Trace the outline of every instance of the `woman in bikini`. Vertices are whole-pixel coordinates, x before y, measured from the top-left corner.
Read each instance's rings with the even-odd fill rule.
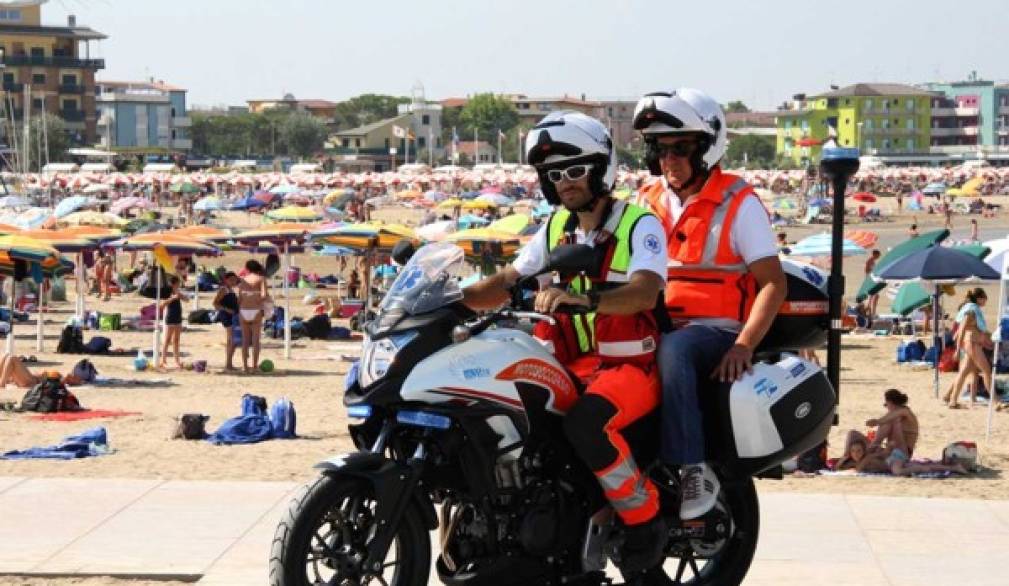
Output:
[[[963,386],[969,378],[980,375],[990,393],[993,386],[991,365],[985,353],[985,349],[993,347],[982,310],[987,300],[987,296],[983,289],[976,288],[967,292],[965,301],[961,306],[956,317],[957,329],[955,337],[956,347],[960,354],[960,369],[956,379],[944,395],[944,400],[952,410],[960,407],[958,400]],[[973,406],[976,397],[977,385],[973,384],[971,390],[969,406]]]
[[[24,364],[20,357],[7,354],[0,354],[0,389],[6,388],[7,384],[13,382],[18,388],[30,388],[42,381],[42,377],[34,375],[30,371]]]
[[[234,329],[240,327],[238,321],[239,303],[236,291],[240,280],[236,273],[228,271],[223,277],[213,303],[214,308],[219,312],[218,320],[224,328],[226,340],[226,370],[234,370],[233,361],[233,355],[236,347],[234,337]]]
[[[250,260],[244,265],[248,273],[239,281],[237,289],[239,301],[239,319],[242,331],[242,350],[243,368],[246,373],[253,372],[248,363],[250,347],[252,351],[253,365],[258,365],[261,346],[261,334],[265,306],[270,299],[264,267],[258,261]]]

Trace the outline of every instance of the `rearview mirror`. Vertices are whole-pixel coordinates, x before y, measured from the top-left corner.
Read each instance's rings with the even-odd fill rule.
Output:
[[[568,244],[558,246],[551,251],[548,260],[548,270],[571,274],[584,272],[591,273],[595,267],[595,250],[590,246],[583,244]]]

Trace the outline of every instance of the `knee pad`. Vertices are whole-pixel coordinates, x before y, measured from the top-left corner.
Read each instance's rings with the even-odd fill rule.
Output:
[[[563,423],[566,436],[578,454],[593,471],[601,470],[610,465],[618,458],[619,454],[608,438],[605,429],[607,422],[617,414],[617,408],[602,396],[589,394],[583,396],[566,415]]]

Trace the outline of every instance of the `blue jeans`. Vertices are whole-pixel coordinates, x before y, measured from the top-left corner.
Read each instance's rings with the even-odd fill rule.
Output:
[[[698,386],[708,384],[710,375],[735,342],[737,333],[703,325],[690,325],[663,335],[658,354],[662,391],[661,460],[666,463],[682,465],[702,463],[705,459],[705,448],[702,413],[699,401]]]

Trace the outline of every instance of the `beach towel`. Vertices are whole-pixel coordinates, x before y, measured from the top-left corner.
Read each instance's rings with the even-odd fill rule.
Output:
[[[95,409],[93,410],[87,410],[67,412],[60,412],[34,415],[28,416],[29,419],[41,421],[75,421],[100,418],[106,418],[121,417],[135,415],[142,415],[141,412],[118,410],[107,410]]]
[[[13,450],[0,454],[0,459],[18,460],[33,459],[58,459],[65,460],[104,455],[111,452],[107,442],[107,430],[103,427],[96,427],[79,434],[66,437],[59,444],[43,447],[34,447],[23,450]]]
[[[154,387],[171,386],[174,384],[170,378],[140,379],[127,379],[98,375],[91,384],[95,386],[116,387]]]

